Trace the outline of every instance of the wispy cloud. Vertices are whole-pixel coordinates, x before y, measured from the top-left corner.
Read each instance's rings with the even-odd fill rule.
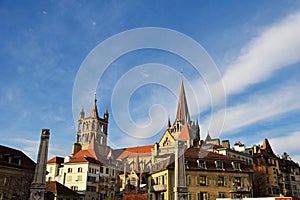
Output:
[[[260,83],[269,79],[275,71],[299,62],[300,60],[299,54],[300,50],[300,12],[290,15],[266,28],[256,37],[251,40],[242,50],[235,62],[228,66],[222,78],[223,83],[226,90],[227,96],[244,92],[246,93],[249,86]],[[247,102],[236,102],[236,105],[226,108],[226,119],[223,131],[227,134],[230,132],[236,132],[240,129],[275,116],[279,116],[283,113],[286,113],[295,109],[299,109],[299,105],[296,94],[300,89],[296,86],[281,87],[279,91],[274,90],[265,95],[255,95],[249,98]],[[224,109],[213,111],[214,119],[211,123],[206,118],[204,126],[212,128],[222,121],[224,113]],[[204,102],[211,103],[206,98],[210,96],[203,95]]]
[[[28,155],[32,160],[36,160],[37,156],[38,150],[39,141],[26,139],[22,138],[15,138],[14,141],[20,145],[21,147],[22,145],[22,149],[26,155]]]
[[[297,131],[281,137],[270,138],[269,140],[271,144],[273,149],[277,154],[282,155],[285,151],[293,157],[291,158],[299,162],[300,160],[300,151],[299,142],[298,142],[300,138],[300,131]]]
[[[298,92],[300,88],[298,85],[290,85],[274,89],[268,93],[258,95],[254,95],[250,97],[245,102],[226,108],[226,118],[224,127],[223,132],[226,136],[237,132],[239,129],[244,128],[252,124],[258,123],[265,120],[269,120],[273,118],[281,115],[288,112],[298,110],[300,109],[300,103],[298,100]],[[214,114],[217,122],[219,117],[224,117],[218,113],[223,113],[223,111],[219,111]],[[206,118],[204,124],[208,124],[208,120]]]
[[[272,74],[275,71],[300,61],[299,51],[300,53],[300,12],[292,14],[262,31],[260,35],[255,38],[246,46],[233,64],[228,67],[223,77],[223,81],[226,89],[227,94],[231,94],[241,92],[251,85],[256,84],[268,79]]]

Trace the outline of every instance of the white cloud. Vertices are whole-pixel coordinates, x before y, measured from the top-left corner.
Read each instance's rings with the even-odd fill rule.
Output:
[[[26,139],[22,138],[15,138],[14,141],[19,144],[19,145],[23,147],[22,148],[21,150],[33,160],[36,160],[38,152],[38,149],[39,141]]]
[[[249,86],[265,80],[270,77],[274,71],[287,66],[299,62],[300,58],[299,54],[300,50],[300,13],[296,13],[288,16],[281,21],[264,30],[260,35],[252,40],[243,50],[241,54],[233,64],[228,67],[223,77],[223,81],[226,88],[227,95],[228,94],[236,93],[242,91]]]
[[[299,97],[298,92],[300,88],[298,85],[289,85],[276,90],[271,92],[267,94],[257,95],[251,96],[246,102],[233,106],[226,108],[226,118],[224,126],[223,133],[227,135],[234,133],[240,129],[261,121],[271,119],[271,118],[280,116],[282,114],[300,109],[300,103],[298,100]],[[218,112],[214,113],[216,120],[212,122],[213,124],[219,122],[222,115],[224,111],[219,110]],[[209,122],[207,118],[204,122],[204,124],[207,128]]]
[[[275,71],[299,62],[300,58],[299,54],[300,50],[300,12],[288,16],[282,20],[263,30],[260,35],[253,39],[242,51],[233,64],[229,65],[222,78],[226,91],[227,95],[230,95],[242,92],[252,85],[257,84],[270,78]],[[228,133],[229,131],[235,132],[239,129],[272,117],[279,116],[283,113],[289,112],[300,107],[297,96],[297,92],[300,88],[296,86],[289,86],[286,88],[281,88],[280,91],[274,90],[273,93],[253,96],[246,102],[230,107],[225,110],[223,108],[213,111],[214,118],[211,122],[206,118],[204,124],[205,129],[209,127],[210,131],[215,126],[221,123],[224,116],[224,111],[227,111],[225,125],[223,131]],[[201,110],[209,106],[209,95],[203,90],[198,97],[203,101]],[[219,133],[214,133],[218,135]]]
[[[284,153],[282,152],[287,152],[292,158],[294,160],[298,162],[300,162],[300,148],[299,144],[300,136],[300,131],[298,131],[291,133],[291,134],[280,137],[270,138],[269,141],[272,146],[273,150],[276,154],[282,155]]]

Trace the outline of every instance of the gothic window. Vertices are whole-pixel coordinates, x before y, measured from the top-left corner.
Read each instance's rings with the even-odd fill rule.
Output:
[[[88,140],[89,134],[85,134],[85,142],[88,143]]]
[[[92,125],[92,130],[96,129],[95,128],[95,122],[93,120]]]
[[[78,125],[78,130],[79,132],[82,128],[82,124],[81,121]]]
[[[83,128],[82,129],[83,131],[86,130],[87,124],[85,121],[83,124]]]

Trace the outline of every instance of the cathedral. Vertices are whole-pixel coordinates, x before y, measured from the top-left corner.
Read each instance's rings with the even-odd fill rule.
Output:
[[[264,146],[259,151],[257,147],[247,148],[239,142],[231,148],[228,140],[221,141],[217,138],[212,138],[208,133],[205,141],[200,139],[201,132],[198,120],[191,120],[183,80],[181,82],[175,119],[172,123],[169,117],[166,128],[158,142],[143,146],[129,147],[114,149],[107,145],[109,117],[108,109],[103,113],[103,117],[99,116],[96,96],[90,114],[86,116],[83,107],[79,114],[78,125],[75,142],[72,146],[72,153],[64,158],[60,157],[54,157],[47,162],[47,172],[46,178],[47,182],[56,181],[80,194],[80,199],[89,200],[97,200],[118,198],[123,199],[138,198],[136,199],[161,200],[214,200],[218,198],[237,198],[252,197],[261,190],[253,185],[254,177],[258,169],[266,169],[260,166],[261,153],[268,159]],[[300,194],[300,191],[285,189],[278,185],[278,181],[274,182],[269,181],[270,185],[265,194],[272,196],[283,192],[287,193]],[[290,164],[289,160],[279,162],[282,166]],[[299,172],[299,167],[294,166],[293,170]],[[276,173],[284,170],[277,167]],[[290,174],[286,169],[283,173]],[[273,175],[269,174],[270,181]],[[272,155],[274,160],[279,160]]]

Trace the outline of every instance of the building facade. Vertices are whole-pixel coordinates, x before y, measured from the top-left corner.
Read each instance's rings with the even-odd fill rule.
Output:
[[[253,167],[255,172],[254,181],[254,193],[255,197],[267,196],[271,197],[284,196],[291,196],[296,198],[300,198],[300,182],[299,165],[294,162],[285,154],[282,158],[274,153],[268,139],[264,139],[262,146],[253,146],[254,158],[254,162]]]
[[[33,161],[21,151],[11,148],[0,145],[0,200],[6,200],[10,199],[11,200],[28,200],[30,193],[30,189],[31,183],[33,179],[35,168],[35,162]]]
[[[188,191],[187,195],[187,199],[192,200],[212,200],[218,198],[229,198],[252,197],[252,184],[253,170],[244,161],[204,150],[198,147],[191,147],[184,152],[185,160],[185,166],[186,186]],[[169,200],[174,199],[174,194],[173,190],[175,179],[173,158],[169,158],[165,163],[161,164],[161,170],[159,170],[152,172],[148,179],[149,189],[149,199]]]

